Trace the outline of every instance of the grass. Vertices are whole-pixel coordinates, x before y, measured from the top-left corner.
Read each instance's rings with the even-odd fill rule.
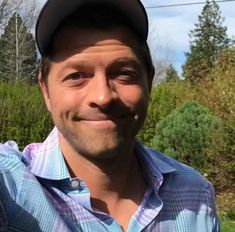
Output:
[[[234,232],[235,230],[235,221],[234,221],[227,219],[222,216],[220,218],[221,228],[221,232]]]
[[[229,192],[225,192],[218,195],[217,196],[217,209],[219,213],[220,222],[221,224],[221,232],[235,232],[235,193],[232,192],[228,193]]]

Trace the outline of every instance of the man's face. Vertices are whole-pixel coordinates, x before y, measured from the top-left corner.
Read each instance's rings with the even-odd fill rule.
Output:
[[[80,29],[72,27],[63,28],[57,33],[53,45],[54,49],[53,61],[51,62],[47,86],[41,78],[40,82],[48,110],[51,112],[54,122],[59,131],[60,144],[65,144],[71,147],[81,155],[93,158],[108,158],[116,155],[122,152],[126,152],[132,148],[134,139],[138,131],[141,127],[145,119],[149,97],[150,88],[146,70],[135,54],[133,50],[128,44],[134,46],[138,46],[136,41],[128,30],[120,29],[111,31],[111,32],[87,29]]]

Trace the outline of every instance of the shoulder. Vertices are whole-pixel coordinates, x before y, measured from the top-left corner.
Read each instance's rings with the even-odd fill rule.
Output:
[[[178,161],[171,157],[156,150],[148,147],[145,147],[145,148],[147,152],[150,156],[155,156],[159,159],[165,163],[169,165],[175,169],[176,169],[175,175],[194,175],[202,177],[201,176],[201,175],[198,171],[191,167],[185,164]]]
[[[175,171],[173,171],[166,175],[167,176],[166,181],[168,184],[168,186],[174,186],[178,189],[191,189],[193,192],[193,189],[201,192],[202,190],[207,196],[207,194],[211,195],[214,191],[212,184],[207,180],[206,180],[202,174],[193,168],[174,159],[169,156],[162,153],[154,149],[147,147],[142,146],[145,152],[145,155],[150,159],[152,164],[163,173],[163,167],[164,165],[169,166]]]
[[[4,172],[7,170],[12,170],[12,171],[16,169],[20,166],[22,165],[22,161],[23,157],[22,153],[19,151],[17,143],[13,141],[9,141],[3,144],[0,144],[0,173]]]
[[[164,204],[161,213],[163,217],[167,215],[177,215],[178,222],[182,222],[186,218],[190,218],[191,222],[195,225],[195,228],[208,228],[208,231],[219,231],[219,225],[216,213],[215,202],[215,192],[212,184],[207,180],[197,170],[174,159],[156,150],[140,145],[142,152],[148,161],[147,169],[156,170],[162,174],[162,180],[158,194]]]
[[[20,180],[21,177],[24,171],[24,170],[28,164],[26,160],[23,156],[23,153],[19,151],[17,143],[13,141],[9,141],[3,144],[0,144],[0,184],[1,184],[5,183],[8,187],[9,182],[10,183],[16,182],[16,179]]]
[[[57,212],[51,204],[47,197],[48,197],[46,191],[37,179],[31,172],[25,159],[25,153],[20,152],[16,143],[14,142],[8,142],[4,144],[0,144],[0,231],[52,231],[55,224],[59,217]],[[52,223],[48,223],[49,218]]]
[[[4,200],[4,202],[8,202],[8,200],[12,199],[16,199],[16,197],[21,187],[26,166],[28,166],[23,161],[23,156],[21,152],[19,150],[17,145],[14,141],[10,141],[4,144],[0,144],[0,198]]]

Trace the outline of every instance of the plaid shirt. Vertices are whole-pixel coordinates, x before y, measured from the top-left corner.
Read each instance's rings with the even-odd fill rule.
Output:
[[[19,152],[16,142],[8,142],[5,144],[0,144],[0,231],[21,231],[36,232],[40,231],[51,232],[81,231],[88,232],[101,232],[105,231],[116,232],[122,232],[120,225],[113,218],[106,214],[91,208],[90,193],[84,181],[77,178],[71,178],[67,168],[58,142],[57,130],[56,127],[42,144],[31,144],[26,147],[23,152]],[[210,183],[205,180],[197,171],[170,158],[154,150],[147,148],[136,142],[135,147],[135,151],[143,168],[145,176],[149,184],[142,201],[129,223],[128,232],[148,231],[157,232],[210,232],[220,231],[214,205],[214,190]]]

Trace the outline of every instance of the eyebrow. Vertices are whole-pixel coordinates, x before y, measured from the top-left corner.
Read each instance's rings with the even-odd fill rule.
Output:
[[[127,67],[135,69],[139,74],[143,74],[144,70],[143,64],[140,62],[138,58],[132,57],[119,57],[121,58],[114,59],[111,63],[107,65],[106,70],[108,72],[113,71],[116,69],[124,67],[129,68]],[[74,60],[69,60],[66,65],[68,67],[77,69],[78,68],[88,68],[93,67],[92,62],[88,59],[78,59]],[[65,75],[62,73],[64,72],[60,72],[61,76]]]
[[[138,59],[130,57],[122,57],[117,59],[116,59],[111,62],[107,67],[110,68],[108,67],[119,66],[117,67],[124,66],[130,66],[139,69],[142,65],[140,61]],[[71,60],[67,62],[67,65],[71,67],[77,67],[81,66],[84,67],[88,67],[93,66],[92,62],[88,59],[81,59],[77,60]]]
[[[119,58],[115,60],[109,65],[108,64],[108,69],[118,67],[127,66],[132,67],[138,70],[139,72],[142,68],[142,65],[140,61],[138,59],[134,58],[126,57],[121,57],[123,58]]]
[[[87,59],[88,60],[83,59],[79,60],[81,59],[77,60],[71,60],[67,62],[67,65],[71,67],[76,67],[83,66],[81,67],[88,66],[86,67],[92,66],[92,62],[91,61]]]

